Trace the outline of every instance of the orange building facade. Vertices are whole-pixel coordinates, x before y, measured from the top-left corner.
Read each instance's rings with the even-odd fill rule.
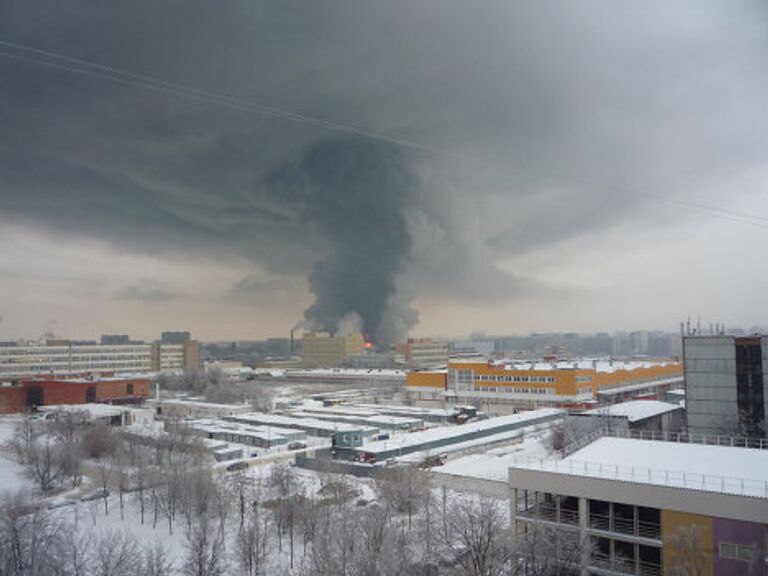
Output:
[[[597,361],[549,364],[545,363],[516,364],[512,365],[482,361],[457,361],[448,363],[448,369],[443,371],[414,371],[407,373],[406,388],[422,397],[437,396],[453,396],[459,398],[482,398],[511,401],[532,406],[547,405],[567,406],[593,402],[601,391],[636,387],[641,389],[646,383],[649,388],[675,386],[682,383],[683,370],[681,363],[671,361],[614,363]]]

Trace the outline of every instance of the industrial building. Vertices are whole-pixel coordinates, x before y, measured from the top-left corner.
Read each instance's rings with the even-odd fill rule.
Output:
[[[347,335],[331,335],[325,332],[308,332],[303,335],[302,342],[302,353],[303,365],[307,367],[336,367],[341,365],[351,356],[361,354],[366,350],[365,342],[362,334],[358,333]]]
[[[424,421],[418,418],[381,414],[375,411],[356,407],[344,406],[329,408],[303,408],[287,411],[289,415],[301,418],[313,418],[333,422],[363,425],[393,432],[398,431],[413,431],[424,427]]]
[[[395,351],[403,355],[406,363],[413,368],[428,368],[446,364],[448,360],[449,346],[447,342],[435,341],[431,339],[410,339],[405,343],[395,345]]]
[[[199,363],[199,343],[193,340],[177,343],[166,342],[109,344],[83,343],[66,340],[50,340],[41,345],[17,345],[13,343],[4,343],[0,348],[0,381],[11,381],[38,375],[55,376],[65,376],[89,373],[130,373],[181,370],[195,368]],[[116,341],[108,337],[106,341]]]
[[[228,404],[207,402],[199,400],[179,398],[158,399],[154,398],[147,401],[147,406],[152,409],[160,417],[167,420],[179,420],[218,419],[228,416],[247,413],[252,411],[252,407],[246,404]]]
[[[150,388],[150,379],[138,377],[121,377],[89,375],[85,377],[60,378],[48,377],[29,378],[6,384],[0,386],[0,413],[12,413],[25,412],[42,406],[64,404],[80,404],[93,403],[120,404],[139,403],[149,396]]]
[[[727,434],[766,438],[766,424],[765,417],[768,412],[768,395],[765,390],[766,372],[768,365],[768,337],[760,335],[741,337],[722,335],[706,336],[684,336],[683,343],[685,374],[685,396],[688,431],[697,434]]]
[[[330,438],[339,433],[345,433],[358,436],[361,443],[363,439],[372,437],[378,434],[378,428],[367,426],[325,421],[313,418],[302,418],[256,412],[249,412],[244,414],[240,414],[224,417],[226,421],[255,426],[271,426],[301,430],[312,436],[324,438]]]
[[[82,415],[84,421],[93,422],[102,422],[110,426],[119,427],[131,426],[136,428],[149,429],[154,426],[154,416],[151,410],[139,407],[92,403],[84,404],[67,404],[43,406],[37,411],[46,418],[55,418],[61,413],[65,413]]]
[[[304,431],[286,428],[279,428],[268,426],[251,426],[228,422],[224,422],[213,420],[197,420],[184,423],[197,434],[207,439],[225,441],[231,443],[268,449],[295,441],[304,441],[307,435]]]
[[[762,449],[606,437],[602,437],[563,459],[521,458],[510,466],[508,478],[515,538],[521,539],[543,528],[559,531],[561,545],[567,548],[569,543],[577,547],[581,574],[653,576],[682,574],[723,575],[761,574],[765,573],[768,512],[768,450]]]
[[[682,405],[654,400],[635,400],[601,407],[575,414],[575,417],[584,418],[595,418],[614,430],[664,432],[669,433],[678,433],[685,427],[685,413]]]
[[[672,361],[621,361],[588,359],[577,361],[543,362],[510,362],[464,359],[449,362],[446,370],[419,371],[408,372],[406,388],[420,398],[447,399],[456,402],[469,402],[478,399],[511,404],[521,408],[533,408],[543,406],[574,408],[587,407],[593,400],[620,401],[628,393],[635,396],[650,391],[656,394],[682,384],[682,364]],[[605,392],[621,392],[612,396],[600,395]]]
[[[460,426],[434,428],[414,433],[398,435],[386,440],[365,443],[348,455],[369,462],[382,462],[388,459],[413,453],[440,449],[450,445],[485,438],[501,433],[559,420],[563,417],[563,411],[550,408],[545,408],[512,415],[493,418],[470,423]]]

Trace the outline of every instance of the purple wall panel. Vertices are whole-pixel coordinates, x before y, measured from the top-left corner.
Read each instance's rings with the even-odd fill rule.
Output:
[[[765,551],[764,549],[766,525],[748,522],[717,518],[713,518],[713,524],[714,572],[715,576],[737,576],[755,573],[760,574],[759,570],[764,562]],[[750,572],[750,564],[742,561],[719,558],[719,545],[721,541],[750,546],[756,546],[758,551],[757,572]]]

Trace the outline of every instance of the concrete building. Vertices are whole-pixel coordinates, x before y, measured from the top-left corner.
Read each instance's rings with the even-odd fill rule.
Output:
[[[199,363],[199,343],[193,340],[180,344],[166,344],[159,342],[152,343],[108,344],[82,343],[66,340],[48,341],[42,345],[8,345],[0,347],[0,381],[10,381],[22,378],[41,375],[64,376],[88,373],[132,373],[169,370],[181,370],[195,368]]]
[[[421,398],[443,398],[462,403],[471,403],[477,399],[513,405],[520,408],[534,408],[542,406],[551,406],[577,409],[586,407],[595,400],[602,397],[604,402],[619,401],[626,396],[636,396],[641,393],[653,392],[658,393],[672,387],[678,387],[682,381],[682,365],[674,361],[622,361],[585,359],[576,361],[542,362],[496,362],[484,360],[463,360],[449,361],[447,371],[411,371],[407,377],[407,389]]]
[[[165,419],[174,420],[220,419],[226,417],[250,412],[252,408],[245,404],[226,404],[187,399],[158,399],[154,398],[147,401],[147,406],[154,410],[157,415]]]
[[[407,343],[396,345],[396,351],[404,355],[406,363],[413,368],[428,368],[446,364],[448,360],[449,346],[448,342],[441,342],[428,339],[408,339]]]
[[[317,333],[312,332],[303,334],[302,343],[302,355],[304,367],[334,367],[339,366],[352,355],[362,354],[366,348],[363,336],[359,333],[343,336],[332,336],[327,333]]]
[[[520,458],[509,468],[508,483],[511,490],[511,508],[515,538],[520,540],[542,528],[554,529],[561,535],[563,544],[571,543],[579,548],[576,558],[580,574],[649,576],[694,574],[713,576],[760,574],[765,573],[768,512],[768,450],[737,447],[603,437],[563,459]]]
[[[396,435],[389,439],[365,443],[350,456],[373,463],[418,452],[439,450],[451,445],[492,437],[499,434],[519,430],[533,425],[549,423],[562,419],[564,414],[561,410],[547,408],[511,415],[487,419],[458,426],[433,428],[418,432]]]
[[[575,417],[584,418],[595,418],[606,422],[611,429],[628,431],[632,432],[646,431],[676,433],[681,431],[685,424],[684,409],[681,405],[653,400],[634,400],[605,406],[576,414]]]
[[[712,336],[687,336],[683,338],[683,351],[685,371],[685,397],[688,432],[694,434],[720,435],[724,434],[760,437],[766,437],[766,427],[765,416],[768,411],[768,397],[764,386],[768,364],[768,337],[759,335],[743,337],[716,335]]]

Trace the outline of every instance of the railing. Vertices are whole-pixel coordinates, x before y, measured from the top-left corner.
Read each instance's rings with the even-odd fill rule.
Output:
[[[560,455],[564,458],[602,437],[610,437],[694,444],[750,448],[768,450],[768,440],[761,438],[735,437],[724,435],[691,434],[683,432],[676,433],[644,430],[629,430],[601,428],[571,443],[560,451]]]
[[[661,536],[661,528],[659,524],[645,522],[615,517],[611,518],[607,515],[591,513],[589,517],[589,524],[590,528],[607,532],[613,532],[636,536],[651,539],[659,540]]]
[[[526,469],[593,477],[629,482],[644,483],[711,492],[763,498],[768,498],[768,480],[763,480],[703,474],[672,470],[608,464],[570,459],[565,460],[536,458],[529,456],[515,456],[510,468]]]
[[[563,509],[561,507],[560,514],[560,521],[563,523],[568,524],[579,525],[579,515],[578,511]]]
[[[634,576],[638,574],[641,576],[661,576],[662,572],[662,568],[660,565],[643,562],[636,564],[633,561],[615,557],[612,560],[608,555],[593,552],[590,559],[590,565],[595,568],[601,569],[615,573],[625,574]]]

